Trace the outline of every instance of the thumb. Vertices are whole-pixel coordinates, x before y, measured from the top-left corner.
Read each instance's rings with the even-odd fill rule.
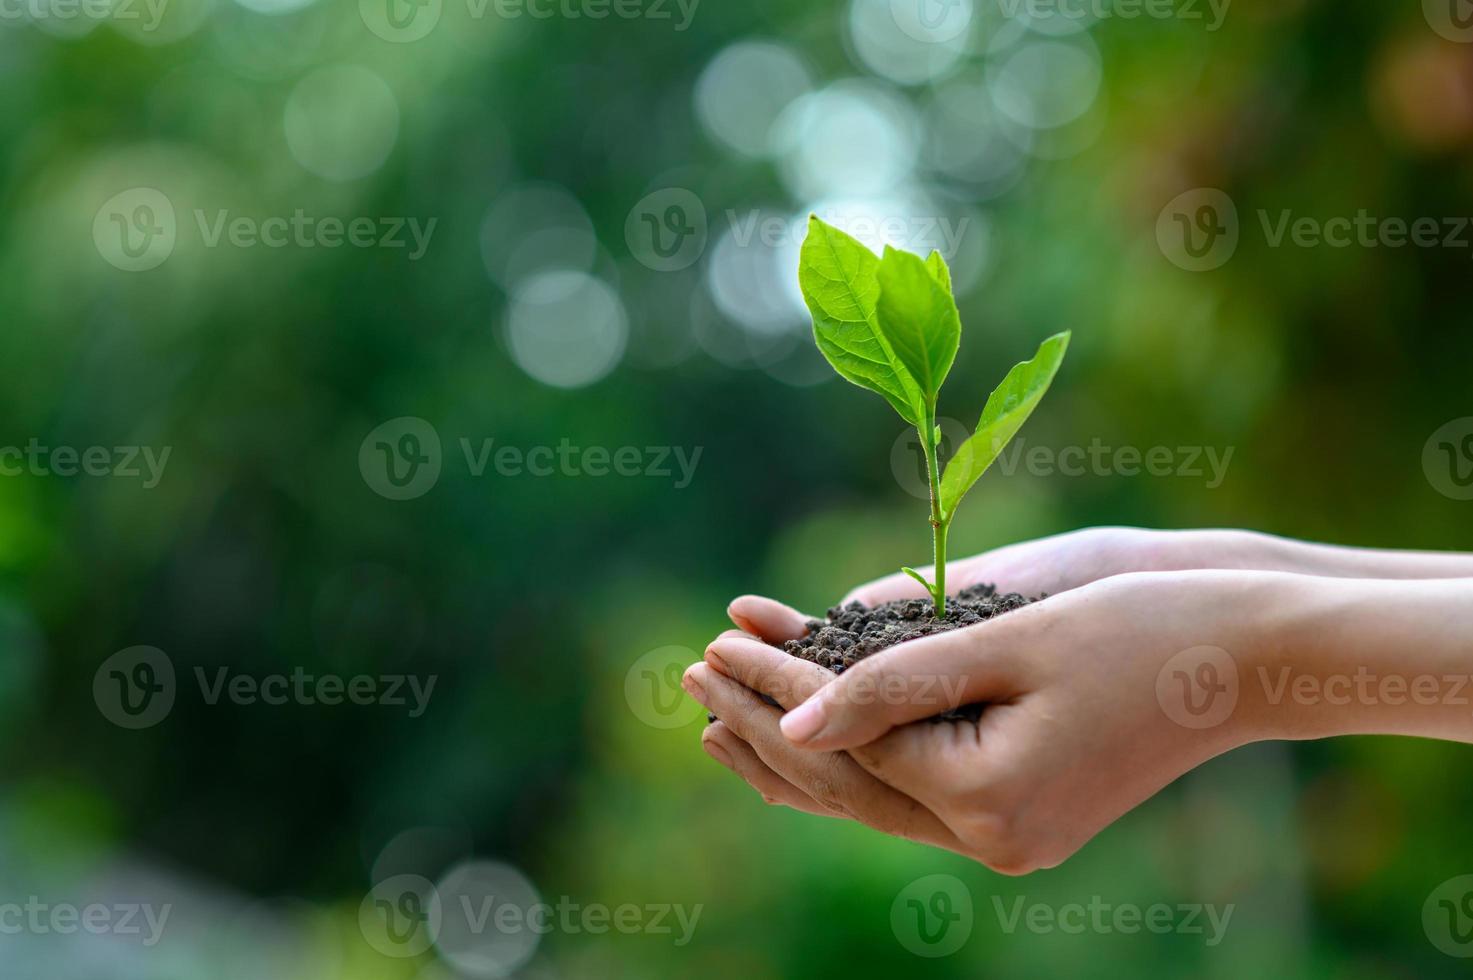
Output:
[[[844,750],[873,742],[891,729],[973,703],[997,700],[1020,693],[1019,660],[1012,652],[1018,633],[1001,620],[906,642],[861,661],[782,718],[780,728],[791,743],[813,750]]]

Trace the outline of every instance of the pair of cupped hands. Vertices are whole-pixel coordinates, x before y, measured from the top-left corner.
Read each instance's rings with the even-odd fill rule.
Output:
[[[950,565],[952,592],[980,583],[1047,599],[973,626],[904,643],[867,658],[839,675],[780,650],[783,641],[805,635],[808,617],[775,600],[747,595],[730,603],[729,616],[738,628],[720,634],[684,676],[685,690],[717,717],[701,739],[707,754],[742,778],[768,802],[816,815],[854,820],[885,833],[958,852],[1005,874],[1019,874],[1059,864],[1102,829],[1185,772],[1234,746],[1271,735],[1248,712],[1200,731],[1177,724],[1160,707],[1157,677],[1172,655],[1205,644],[1235,652],[1256,640],[1247,633],[1272,593],[1283,588],[1272,538],[1239,531],[1160,532],[1125,528],[1096,528],[1003,548]],[[843,599],[872,605],[925,594],[913,579],[897,574],[858,588]],[[980,720],[934,721],[950,708],[982,703]]]

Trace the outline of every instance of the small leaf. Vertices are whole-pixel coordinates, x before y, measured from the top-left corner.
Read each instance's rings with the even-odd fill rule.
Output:
[[[931,583],[927,581],[923,575],[914,569],[909,567],[902,567],[901,571],[920,583],[924,587],[928,594],[934,595],[935,590]]]
[[[949,520],[959,502],[993,462],[1026,421],[1047,391],[1064,358],[1071,334],[1065,331],[1044,341],[1034,358],[1015,366],[988,399],[974,434],[954,454],[941,480],[941,499],[943,514]]]
[[[950,272],[944,258],[938,250],[933,250],[926,260],[927,266],[936,280],[946,291],[950,295],[954,293]]]
[[[812,315],[815,340],[821,353],[841,376],[850,382],[881,394],[908,423],[917,424],[924,416],[919,387],[877,327],[876,306],[880,290],[876,274],[880,261],[863,244],[812,215],[800,255],[799,282],[805,301]]]
[[[960,337],[960,319],[954,300],[938,281],[926,261],[913,254],[887,247],[879,264],[877,275],[880,291],[876,309],[880,334],[887,340],[901,362],[911,374],[928,404],[933,404],[957,353]]]

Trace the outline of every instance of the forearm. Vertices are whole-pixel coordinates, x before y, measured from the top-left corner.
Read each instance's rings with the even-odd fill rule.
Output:
[[[1473,743],[1473,578],[1425,580],[1351,579],[1275,576],[1259,637],[1248,648],[1247,663],[1240,664],[1241,715],[1252,737],[1301,739],[1350,734],[1402,734]]]
[[[1315,575],[1361,578],[1400,579],[1440,579],[1473,578],[1473,554],[1452,552],[1405,551],[1348,547],[1295,541],[1264,535],[1276,543],[1275,547],[1286,563],[1285,570]]]
[[[1342,578],[1370,578],[1395,580],[1473,578],[1473,553],[1410,551],[1349,547],[1308,542],[1257,532],[1232,529],[1155,532],[1163,537],[1157,550],[1162,570],[1182,570],[1200,567],[1271,571]]]

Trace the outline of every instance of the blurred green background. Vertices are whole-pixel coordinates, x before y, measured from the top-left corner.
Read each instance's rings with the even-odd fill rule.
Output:
[[[855,583],[925,559],[929,540],[904,432],[881,400],[836,381],[814,352],[794,282],[797,240],[808,211],[919,252],[940,246],[953,264],[967,334],[942,412],[970,420],[1007,368],[1056,330],[1074,330],[1071,358],[1023,437],[1028,446],[1231,447],[1227,477],[991,472],[953,529],[954,555],[1090,524],[1241,526],[1342,543],[1473,550],[1469,503],[1442,492],[1422,456],[1434,431],[1468,413],[1470,234],[1449,247],[1274,247],[1259,216],[1473,216],[1473,47],[1432,3],[1236,0],[1225,12],[1180,0],[1163,16],[1122,17],[1129,0],[1078,7],[997,0],[701,3],[517,4],[460,0],[156,0],[86,8],[29,0],[0,11],[0,447],[168,447],[161,479],[14,470],[0,478],[0,902],[169,902],[173,918],[156,946],[125,935],[0,934],[1,973],[14,977],[281,978],[980,976],[1402,977],[1460,975],[1422,929],[1422,903],[1441,882],[1470,870],[1465,748],[1386,739],[1250,748],[1204,766],[1106,831],[1063,867],[1018,879],[842,823],[770,808],[700,752],[701,713],[676,699],[671,663],[695,660],[735,593],[762,591],[819,612]],[[452,937],[417,956],[386,955],[359,923],[365,895],[399,874],[444,884],[465,876],[580,904],[702,907],[693,936],[558,929],[542,937]],[[1226,936],[1004,931],[994,907],[1027,903],[1234,904]],[[193,678],[235,675],[435,676],[427,711],[371,705],[208,703]],[[688,484],[674,476],[474,471],[486,439],[507,447],[673,449],[697,461]],[[931,874],[955,875],[972,898],[975,923],[959,951],[937,959],[913,956],[890,914],[903,889]],[[105,704],[108,658],[142,644],[162,650],[178,677],[172,711],[146,728],[115,725]],[[1204,187],[1224,190],[1238,210],[1237,250],[1194,272],[1169,243],[1169,202]],[[310,232],[271,248],[248,233],[297,216],[370,221],[364,246]],[[429,487],[386,484],[375,431],[439,471]],[[379,244],[398,218],[431,232],[423,250]]]

